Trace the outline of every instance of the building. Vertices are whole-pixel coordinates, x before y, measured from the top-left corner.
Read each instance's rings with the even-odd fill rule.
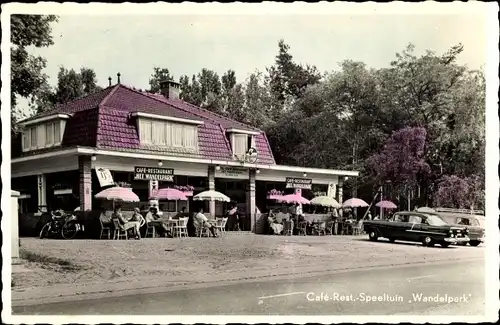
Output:
[[[119,182],[127,182],[139,196],[142,204],[147,204],[152,187],[178,185],[195,193],[210,189],[221,191],[236,201],[244,204],[248,215],[253,217],[257,205],[261,210],[265,210],[267,191],[276,188],[291,192],[300,188],[328,192],[342,202],[342,185],[345,177],[357,177],[359,172],[277,165],[265,133],[260,130],[192,105],[179,99],[179,84],[169,81],[162,84],[162,95],[156,95],[142,92],[118,83],[93,94],[59,106],[55,110],[34,116],[21,122],[22,138],[13,142],[12,177],[12,189],[20,192],[20,212],[25,213],[50,210],[58,208],[69,210],[79,206],[83,212],[99,208],[102,203],[92,197],[104,187]],[[213,215],[223,214],[224,205],[210,201],[205,208]],[[178,206],[173,202],[160,202],[166,211],[174,210]],[[188,208],[193,209],[195,202],[189,201]]]

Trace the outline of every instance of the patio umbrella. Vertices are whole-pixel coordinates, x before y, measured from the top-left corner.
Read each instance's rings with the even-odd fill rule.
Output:
[[[163,188],[153,192],[153,193],[149,199],[162,199],[172,201],[177,201],[179,200],[184,201],[188,200],[187,196],[181,191],[173,188]]]
[[[188,199],[186,195],[182,191],[172,188],[163,188],[158,190],[157,190],[153,193],[149,199],[154,199],[158,200],[163,199],[169,201],[175,201],[175,210],[178,211],[178,202],[179,200],[183,201],[187,201]]]
[[[277,201],[281,203],[296,204],[311,204],[310,201],[298,194],[288,194],[290,195],[285,195],[281,197],[276,198],[276,202]]]
[[[132,202],[139,202],[140,200],[138,196],[133,192],[131,188],[120,187],[116,186],[118,187],[112,187],[104,190],[95,195],[95,198],[102,199],[117,201]]]
[[[358,198],[352,198],[350,199],[349,199],[342,204],[342,207],[347,208],[354,208],[363,207],[367,207],[370,205],[363,200]]]
[[[417,209],[417,212],[426,213],[434,213],[437,212],[433,209],[429,207],[422,207]]]
[[[397,207],[393,202],[386,200],[382,200],[375,205],[378,207],[384,209],[397,209]]]
[[[313,198],[310,202],[311,204],[316,205],[323,206],[327,207],[340,208],[341,206],[333,197],[325,196],[320,196]]]
[[[272,200],[276,200],[282,197],[283,195],[283,193],[282,192],[275,189],[274,189],[268,192],[268,194],[267,199]]]
[[[140,200],[138,196],[133,192],[131,188],[127,188],[118,186],[114,187],[108,188],[96,194],[94,198],[109,200],[113,201],[113,210],[115,205],[115,201],[130,202],[139,202]]]
[[[214,190],[208,190],[210,191],[205,191],[193,196],[193,200],[198,201],[204,201],[202,200],[212,201],[212,200],[216,201],[231,202],[230,198],[222,193],[218,192]]]

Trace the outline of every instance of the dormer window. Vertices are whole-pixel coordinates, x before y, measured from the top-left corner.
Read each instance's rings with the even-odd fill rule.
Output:
[[[21,127],[23,128],[22,133],[22,147],[23,151],[27,151],[47,148],[59,146],[61,145],[66,124],[66,121],[70,116],[66,114],[55,114],[52,115],[34,119],[24,122],[20,122]]]
[[[157,146],[184,149],[191,151],[198,151],[198,125],[203,124],[202,121],[191,120],[165,116],[136,112],[131,115],[137,117],[137,125],[139,134],[140,144],[147,146]]]
[[[230,129],[226,131],[229,133],[230,142],[232,147],[233,156],[238,157],[242,157],[247,153],[250,148],[255,148],[255,138],[260,133],[251,131],[235,129]]]

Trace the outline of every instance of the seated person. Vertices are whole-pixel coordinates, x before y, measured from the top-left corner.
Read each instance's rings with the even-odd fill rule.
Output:
[[[269,231],[270,234],[278,235],[282,233],[283,229],[284,228],[282,224],[278,223],[274,214],[273,210],[270,210],[269,213],[268,217]]]
[[[201,208],[198,213],[194,216],[193,221],[194,225],[197,229],[201,229],[201,227],[208,228],[214,237],[217,237],[216,233],[216,229],[215,227],[208,219],[203,213],[203,209]]]
[[[180,212],[176,214],[173,218],[175,219],[179,219],[180,218],[189,216],[189,213],[186,212],[186,207],[182,207]]]
[[[116,207],[113,214],[111,219],[117,220],[122,225],[124,230],[127,231],[130,229],[132,229],[134,233],[134,235],[136,239],[140,239],[140,235],[139,228],[140,223],[136,221],[127,221],[123,216],[121,211],[121,207]]]
[[[140,212],[140,209],[136,207],[135,209],[134,207],[134,212],[132,216],[129,221],[134,221],[139,222],[139,230],[146,222],[146,221]],[[139,238],[140,236],[140,231],[139,233]]]
[[[157,229],[160,236],[162,235],[167,236],[170,232],[168,225],[164,223],[158,214],[158,210],[157,209],[154,205],[147,214],[145,219],[147,223],[154,222],[156,222],[152,225]]]

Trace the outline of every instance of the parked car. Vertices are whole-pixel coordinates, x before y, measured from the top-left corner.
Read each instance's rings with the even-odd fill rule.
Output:
[[[443,218],[436,214],[423,213],[413,212],[397,212],[390,218],[386,220],[378,220],[364,221],[363,226],[364,230],[369,236],[370,240],[375,241],[380,237],[387,238],[391,242],[398,240],[405,241],[420,242],[425,246],[434,246],[436,243],[443,247],[447,247],[451,244],[462,242],[468,242],[469,240],[467,227],[463,226],[456,226],[448,224]]]
[[[485,238],[485,229],[481,225],[479,217],[474,215],[448,212],[437,212],[441,217],[451,225],[460,226],[466,226],[469,231],[468,237],[470,238],[469,245],[473,246],[477,246],[484,242]],[[466,245],[467,242],[460,244]]]

